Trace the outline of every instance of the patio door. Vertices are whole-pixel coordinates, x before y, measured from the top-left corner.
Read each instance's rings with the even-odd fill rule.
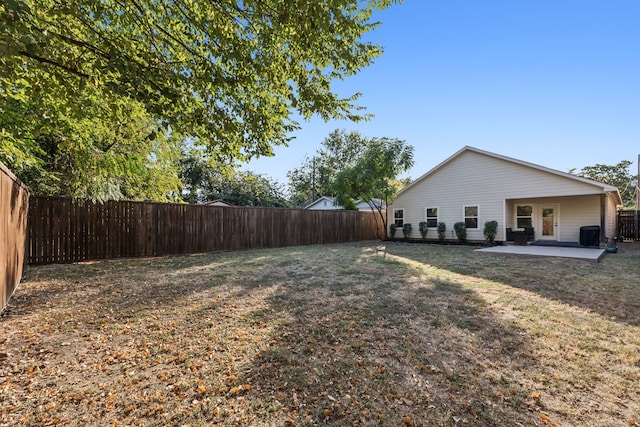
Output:
[[[536,232],[536,237],[541,240],[558,240],[558,205],[544,205],[538,207],[538,224]]]

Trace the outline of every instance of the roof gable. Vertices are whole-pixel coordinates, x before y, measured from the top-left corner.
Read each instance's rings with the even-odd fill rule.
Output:
[[[320,203],[325,201],[330,203],[332,207],[336,207],[340,209],[342,208],[336,205],[336,199],[335,197],[327,196],[321,196],[321,197],[308,204],[308,205],[303,208],[308,209],[320,204]]]
[[[567,179],[596,187],[598,192],[607,193],[615,193],[621,204],[621,199],[617,187],[567,173],[528,162],[497,154],[469,146],[465,146],[448,158],[443,161],[411,183],[402,189],[398,194],[399,195],[425,180],[440,170],[446,167],[465,154],[470,152],[508,162],[512,164],[523,166],[532,170],[548,173],[561,179]]]
[[[234,207],[236,206],[222,199],[216,199],[214,200],[201,203],[202,205],[211,206],[219,206],[230,207]]]

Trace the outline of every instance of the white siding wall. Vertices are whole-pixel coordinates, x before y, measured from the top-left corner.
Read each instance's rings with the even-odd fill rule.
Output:
[[[605,202],[606,204],[605,230],[605,237],[613,239],[617,234],[617,208],[614,197],[610,195],[608,195]]]
[[[307,207],[304,209],[311,210],[342,210],[343,208],[344,207],[334,204],[336,203],[330,200],[322,199]]]
[[[573,197],[558,200],[559,206],[559,241],[572,242],[578,242],[580,239],[580,227],[585,226],[600,226],[600,196],[593,196]]]
[[[560,229],[560,240],[579,241],[579,227],[586,225],[600,225],[600,208],[599,195],[582,198],[572,197],[571,201],[559,196],[592,195],[599,190],[594,186],[533,168],[472,151],[465,151],[400,194],[389,208],[389,218],[392,218],[393,209],[404,209],[404,222],[412,224],[412,238],[419,238],[418,223],[424,220],[424,207],[438,207],[439,221],[446,223],[448,239],[455,239],[455,233],[452,233],[454,223],[463,221],[463,206],[475,205],[479,207],[478,229],[467,229],[467,239],[472,240],[484,240],[482,229],[486,221],[496,220],[499,224],[497,240],[504,240],[503,230],[510,225],[504,223],[512,220],[513,212],[505,212],[505,200],[516,199],[536,200],[544,197],[544,203],[559,203]],[[427,238],[437,238],[437,231],[430,229]]]

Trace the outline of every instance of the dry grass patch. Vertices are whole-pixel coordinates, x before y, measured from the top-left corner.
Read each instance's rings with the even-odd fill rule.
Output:
[[[377,256],[374,242],[264,250],[151,259],[123,260],[31,268],[0,323],[0,418],[2,425],[263,425],[465,425],[630,426],[640,422],[640,264],[637,254],[621,251],[597,264],[578,260],[516,257],[474,253],[471,248],[400,244],[387,244],[387,257]]]

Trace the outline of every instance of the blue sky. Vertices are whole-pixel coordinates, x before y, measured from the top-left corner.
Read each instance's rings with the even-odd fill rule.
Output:
[[[599,163],[613,165],[624,159],[634,162],[630,172],[635,173],[640,152],[640,0],[483,0],[407,0],[379,13],[376,17],[383,24],[367,37],[384,47],[384,53],[374,64],[355,76],[333,86],[343,97],[361,91],[360,105],[376,116],[370,121],[356,124],[345,121],[324,122],[318,118],[304,123],[289,146],[276,148],[274,157],[255,160],[242,168],[263,174],[286,184],[286,172],[302,164],[305,155],[313,155],[330,132],[336,129],[356,130],[367,137],[390,137],[403,139],[415,148],[415,165],[408,175],[415,179],[466,145],[565,171]]]

